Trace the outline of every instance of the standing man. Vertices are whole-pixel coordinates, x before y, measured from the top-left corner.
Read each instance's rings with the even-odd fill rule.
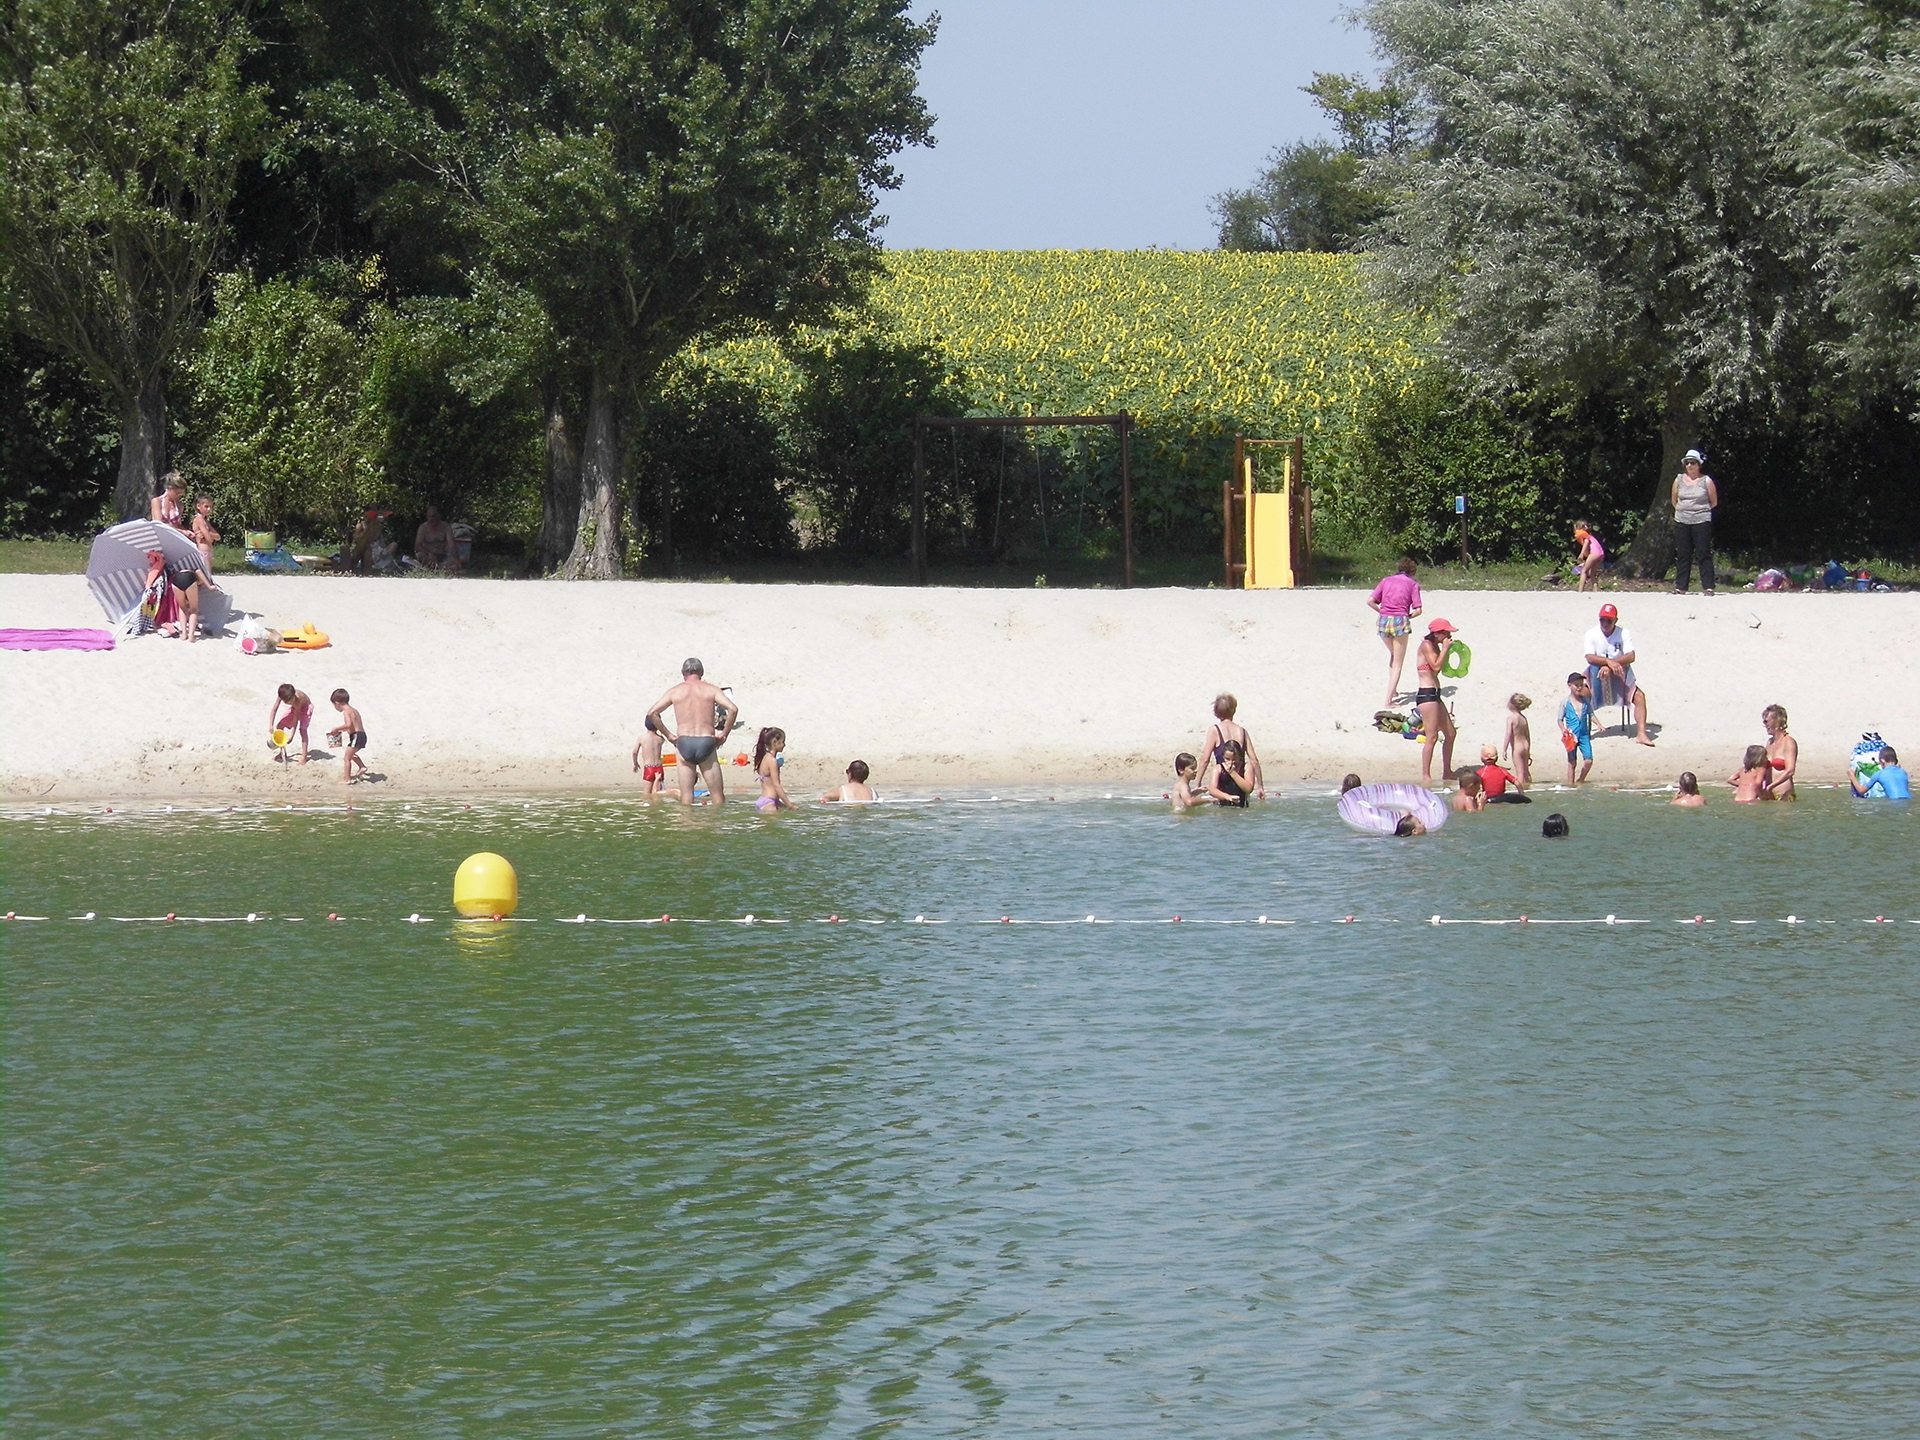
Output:
[[[682,665],[682,680],[670,689],[646,715],[674,746],[679,762],[676,768],[680,800],[685,804],[693,804],[696,774],[705,778],[714,804],[725,804],[722,770],[717,758],[720,746],[738,725],[738,707],[729,695],[704,680],[704,664],[697,658],[689,657]],[[670,708],[674,712],[671,730],[660,717]]]
[[[1631,702],[1636,724],[1636,743],[1651,747],[1654,743],[1647,731],[1648,702],[1644,691],[1637,683],[1633,669],[1636,654],[1626,630],[1618,624],[1618,613],[1615,605],[1608,603],[1600,607],[1597,626],[1588,632],[1585,641],[1585,655],[1592,684],[1593,703],[1600,703],[1603,682],[1622,702]]]

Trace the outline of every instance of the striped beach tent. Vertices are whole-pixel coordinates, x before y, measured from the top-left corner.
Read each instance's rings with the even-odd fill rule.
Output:
[[[175,527],[145,519],[122,521],[98,534],[92,545],[86,572],[87,585],[111,621],[118,622],[140,603],[148,573],[147,551],[161,550],[171,571],[186,566],[204,569],[204,560],[191,536]]]

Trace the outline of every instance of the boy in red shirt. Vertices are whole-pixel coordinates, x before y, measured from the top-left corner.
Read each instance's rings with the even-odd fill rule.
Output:
[[[1523,802],[1525,798],[1520,792],[1520,783],[1514,774],[1499,764],[1497,750],[1492,745],[1483,745],[1480,754],[1482,763],[1477,772],[1483,787],[1486,800],[1490,802],[1513,803]],[[1507,794],[1508,786],[1514,787],[1514,794]]]

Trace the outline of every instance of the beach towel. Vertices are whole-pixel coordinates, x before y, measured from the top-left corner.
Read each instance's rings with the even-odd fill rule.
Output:
[[[150,577],[138,601],[122,618],[116,630],[123,636],[134,637],[153,633],[168,625],[178,624],[178,604],[165,572]]]
[[[112,632],[98,629],[38,629],[0,628],[0,649],[27,650],[111,650],[116,646]]]

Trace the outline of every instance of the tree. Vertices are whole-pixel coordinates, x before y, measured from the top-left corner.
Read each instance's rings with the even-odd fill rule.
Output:
[[[1629,389],[1658,421],[1663,460],[1646,516],[1622,562],[1632,573],[1663,574],[1671,556],[1667,483],[1709,412],[1743,400],[1779,398],[1780,376],[1823,335],[1825,318],[1812,282],[1816,243],[1798,171],[1784,159],[1780,140],[1793,97],[1793,77],[1775,55],[1763,7],[1683,0],[1371,0],[1365,16],[1392,74],[1424,107],[1428,146],[1369,163],[1367,178],[1393,197],[1372,253],[1375,276],[1400,303],[1436,306],[1447,324],[1441,347],[1488,394],[1528,392],[1571,400]]]
[[[915,68],[933,27],[912,22],[901,0],[739,0],[697,7],[661,0],[606,0],[586,6],[507,0],[440,0],[435,60],[411,92],[391,82],[356,112],[363,134],[376,137],[411,174],[382,204],[430,211],[471,241],[471,266],[531,295],[548,317],[556,366],[582,374],[587,417],[579,439],[581,490],[576,536],[563,575],[598,579],[620,574],[628,403],[687,342],[818,319],[858,296],[875,259],[875,194],[898,183],[889,157],[929,136],[929,118],[914,88]]]
[[[1412,115],[1407,94],[1394,85],[1368,86],[1357,76],[1320,73],[1304,89],[1334,124],[1341,142],[1299,141],[1274,150],[1263,173],[1250,189],[1222,192],[1210,203],[1219,223],[1218,244],[1222,250],[1352,251],[1383,208],[1383,198],[1361,181],[1361,161],[1402,151],[1412,138]]]
[[[1799,88],[1803,103],[1789,145],[1806,172],[1823,220],[1821,273],[1842,326],[1842,347],[1857,371],[1889,373],[1900,386],[1920,387],[1920,10],[1899,0],[1805,0],[1792,8],[1783,36],[1788,54],[1805,65],[1807,82]]]
[[[333,287],[350,293],[331,293],[318,283],[275,278],[256,285],[246,274],[226,273],[217,282],[215,311],[188,373],[205,432],[199,444],[202,466],[224,509],[235,512],[254,528],[284,530],[290,522],[317,523],[343,544],[360,509],[373,500],[380,477],[382,415],[371,380],[378,316],[357,316],[350,292],[376,288],[378,275],[370,265],[354,283]]]
[[[264,145],[272,126],[260,93],[241,76],[252,42],[239,5],[218,0],[17,0],[4,33],[6,84],[0,88],[0,244],[20,328],[78,363],[116,399],[122,424],[116,508],[122,516],[144,512],[167,453],[167,377],[202,317],[211,272],[221,251],[238,171]]]
[[[1224,192],[1212,202],[1219,225],[1217,245],[1223,250],[1344,252],[1353,249],[1381,207],[1378,199],[1358,186],[1360,162],[1354,155],[1323,141],[1293,143],[1275,151],[1260,179],[1249,190]]]

